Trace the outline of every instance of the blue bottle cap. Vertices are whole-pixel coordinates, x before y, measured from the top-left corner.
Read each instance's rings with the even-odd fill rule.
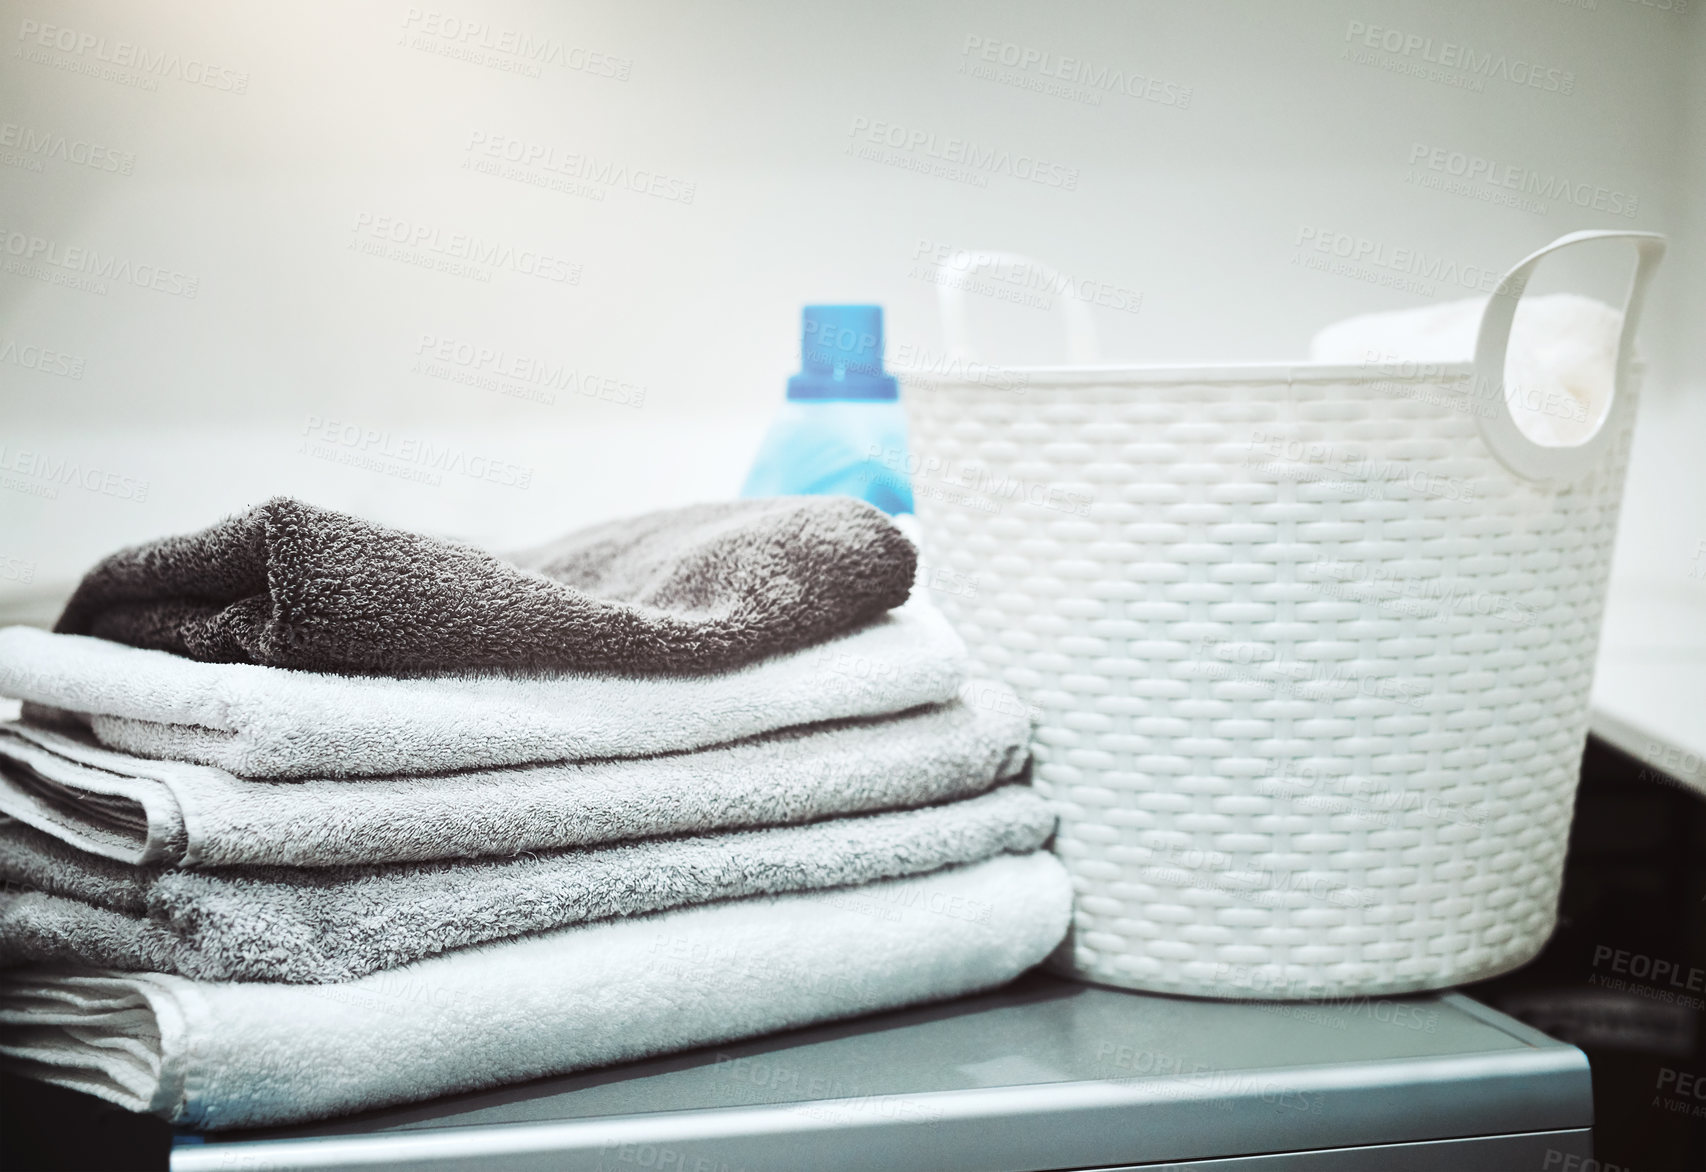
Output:
[[[898,386],[894,377],[883,372],[883,315],[879,305],[807,305],[802,312],[802,370],[787,381],[788,400],[898,400]]]

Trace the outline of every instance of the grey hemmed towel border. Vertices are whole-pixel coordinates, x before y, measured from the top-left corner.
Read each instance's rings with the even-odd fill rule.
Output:
[[[825,820],[803,825],[659,839],[512,857],[350,868],[230,868],[204,871],[128,866],[79,852],[14,820],[0,818],[0,876],[10,889],[0,894],[0,964],[67,963],[126,971],[168,971],[199,979],[320,984],[348,980],[461,948],[586,922],[646,914],[689,905],[824,888],[848,888],[1039,849],[1053,833],[1054,815],[1029,786],[1010,785],[976,797],[923,808]]]
[[[0,811],[91,853],[126,862],[199,867],[241,865],[331,866],[506,854],[649,837],[811,821],[827,817],[928,804],[970,796],[1018,774],[1026,765],[1030,720],[1017,698],[1002,686],[981,681],[963,690],[964,699],[881,718],[829,722],[780,731],[703,750],[649,756],[360,779],[265,780],[241,778],[217,767],[131,756],[99,745],[87,734],[0,722]]]

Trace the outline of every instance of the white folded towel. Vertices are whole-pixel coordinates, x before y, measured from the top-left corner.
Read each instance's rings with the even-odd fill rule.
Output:
[[[1610,398],[1623,314],[1596,300],[1571,293],[1525,296],[1518,304],[1508,344],[1505,394],[1519,427],[1535,442],[1553,446],[1575,445],[1594,432]],[[1339,363],[1451,363],[1472,361],[1486,298],[1472,298],[1413,309],[1355,316],[1322,329],[1312,340],[1310,354],[1313,361]]]
[[[206,984],[170,976],[22,970],[0,979],[0,1050],[21,1073],[199,1128],[222,1129],[305,1120],[645,1057],[990,988],[1044,960],[1066,932],[1072,895],[1059,861],[1040,852],[866,887],[730,902],[579,927],[463,951],[337,985]]]
[[[842,815],[929,804],[971,796],[1017,774],[1026,762],[1030,723],[1019,699],[999,684],[980,682],[962,700],[882,718],[836,722],[770,733],[728,745],[658,756],[512,766],[419,776],[348,779],[271,780],[243,778],[209,766],[136,757],[96,745],[88,738],[12,722],[0,723],[0,811],[82,850],[121,862],[206,867],[259,864],[317,867],[487,856],[746,827],[793,824]]]
[[[0,694],[84,718],[101,743],[139,756],[197,762],[248,777],[339,777],[432,773],[519,763],[641,756],[720,744],[783,728],[837,719],[881,715],[952,699],[962,682],[966,650],[945,619],[926,602],[915,600],[849,635],[730,671],[694,676],[632,676],[595,673],[474,673],[404,678],[326,674],[243,664],[201,662],[97,639],[16,627],[0,630]]]

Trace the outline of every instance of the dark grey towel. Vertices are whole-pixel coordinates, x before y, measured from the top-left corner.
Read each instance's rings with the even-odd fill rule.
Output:
[[[787,497],[700,505],[601,524],[507,560],[470,547],[393,529],[287,498],[276,498],[197,533],[153,541],[115,553],[87,573],[54,628],[60,633],[85,634],[198,659],[324,671],[383,671],[395,674],[469,668],[608,670],[642,673],[715,671],[805,646],[855,627],[906,600],[917,557],[911,543],[880,510],[847,497]]]

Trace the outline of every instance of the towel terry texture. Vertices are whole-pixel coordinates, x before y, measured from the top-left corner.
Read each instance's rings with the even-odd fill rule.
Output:
[[[0,629],[0,695],[23,700],[23,720],[0,723],[0,1055],[13,1070],[191,1126],[217,1130],[306,1120],[596,1066],[991,988],[1045,959],[1068,930],[1072,890],[1063,866],[1043,849],[1055,826],[1046,802],[1023,784],[1029,714],[1007,689],[965,680],[966,648],[926,598],[909,601],[916,546],[881,512],[849,498],[794,498],[703,505],[604,524],[504,558],[279,498],[200,532],[121,550],[86,575],[53,631]]]
[[[1016,775],[1025,765],[1030,724],[1019,701],[1001,685],[980,683],[959,700],[886,718],[836,722],[776,732],[725,746],[660,756],[508,767],[423,776],[287,781],[240,778],[214,767],[136,757],[103,748],[88,737],[15,723],[0,724],[0,811],[74,846],[121,862],[200,867],[242,865],[337,866],[518,853],[660,836],[806,822],[838,815],[922,805],[972,796]]]
[[[250,777],[338,777],[434,773],[524,763],[642,756],[721,744],[775,730],[829,720],[884,715],[953,699],[962,682],[965,647],[937,610],[921,601],[906,604],[838,638],[727,671],[691,676],[647,676],[581,672],[475,673],[409,678],[341,675],[230,663],[208,663],[95,638],[16,627],[0,629],[0,694],[26,701],[25,715],[39,721],[63,720],[67,712],[85,721],[102,744],[143,757],[191,761]]]
[[[137,867],[85,854],[9,819],[0,821],[0,877],[12,890],[0,892],[0,964],[60,962],[123,970],[154,969],[204,979],[323,983],[347,980],[459,948],[578,923],[727,899],[869,883],[1038,849],[1053,831],[1054,817],[1028,786],[1008,786],[977,797],[935,806],[791,826],[638,842],[505,858],[353,868],[230,868],[208,871]],[[82,923],[83,910],[126,914],[135,925],[136,942],[114,940],[114,925],[104,913]],[[161,932],[172,942],[163,956]]]
[[[1035,852],[860,888],[738,900],[575,927],[456,952],[335,986],[197,982],[170,975],[34,970],[11,973],[0,986],[0,1052],[22,1073],[183,1124],[212,1130],[287,1123],[598,1066],[986,989],[1004,983],[1045,958],[1067,931],[1071,896],[1068,877],[1051,854]]]
[[[84,577],[54,628],[204,660],[326,671],[383,671],[391,674],[490,667],[680,673],[727,669],[841,633],[903,602],[911,588],[915,549],[879,509],[847,497],[788,497],[704,504],[600,524],[511,559],[384,526],[287,498],[276,498],[196,533],[148,542],[108,556]]]

